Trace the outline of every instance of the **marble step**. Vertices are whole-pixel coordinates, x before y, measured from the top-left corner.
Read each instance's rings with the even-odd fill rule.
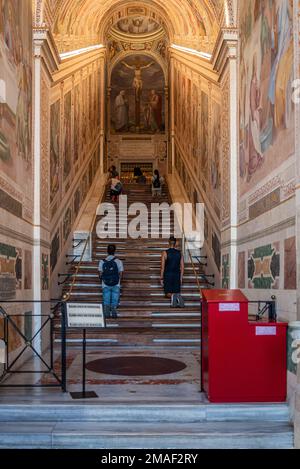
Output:
[[[83,402],[75,403],[71,401],[63,403],[24,403],[0,404],[0,422],[58,422],[62,421],[69,422],[77,421],[96,422],[148,422],[177,423],[221,422],[228,421],[235,422],[254,421],[290,423],[290,411],[287,403],[273,404],[209,404],[204,394],[199,394],[199,403],[152,403],[148,404],[140,403],[132,404],[119,402],[113,403],[95,402],[91,403]]]
[[[163,423],[159,421],[154,423],[136,422],[129,424],[125,422],[86,422],[81,420],[77,422],[20,422],[16,423],[4,422],[0,424],[0,448],[35,448],[72,449],[171,449],[191,448],[200,449],[293,449],[293,429],[288,423],[255,421],[233,422],[169,423]]]

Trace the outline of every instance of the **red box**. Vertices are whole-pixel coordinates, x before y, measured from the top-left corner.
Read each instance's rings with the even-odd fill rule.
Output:
[[[287,323],[251,322],[248,318],[248,300],[240,290],[203,290],[202,323],[202,386],[211,402],[221,403],[264,402],[286,402],[287,386],[287,366],[286,337]]]

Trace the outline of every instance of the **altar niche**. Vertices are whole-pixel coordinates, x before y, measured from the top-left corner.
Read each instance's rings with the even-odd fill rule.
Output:
[[[111,100],[110,104],[111,108],[111,133],[140,133],[153,134],[165,132],[165,79],[163,70],[156,60],[152,57],[144,55],[131,55],[122,59],[113,69],[111,79]]]

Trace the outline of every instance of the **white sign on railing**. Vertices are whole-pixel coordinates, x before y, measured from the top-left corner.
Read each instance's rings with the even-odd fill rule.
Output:
[[[67,322],[68,328],[79,328],[83,329],[92,328],[105,328],[106,326],[103,310],[102,304],[87,304],[71,303],[67,303]]]

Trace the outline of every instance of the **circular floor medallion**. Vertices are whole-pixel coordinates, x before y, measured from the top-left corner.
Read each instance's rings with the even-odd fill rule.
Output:
[[[92,372],[120,376],[155,376],[171,374],[182,371],[186,368],[186,365],[182,362],[170,359],[146,356],[125,356],[117,357],[100,359],[90,362],[85,367]]]

